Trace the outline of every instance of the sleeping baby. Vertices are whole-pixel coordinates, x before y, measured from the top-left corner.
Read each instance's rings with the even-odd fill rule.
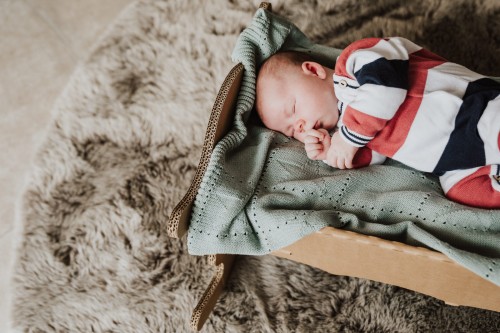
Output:
[[[306,54],[295,52],[281,52],[272,56],[262,65],[257,78],[256,110],[265,126],[303,142],[308,158],[321,160],[333,167],[344,169],[382,163],[387,156],[418,170],[437,174],[447,198],[467,205],[485,208],[500,208],[500,83],[440,57],[403,38],[363,38],[351,44],[339,56],[333,69],[320,65]]]

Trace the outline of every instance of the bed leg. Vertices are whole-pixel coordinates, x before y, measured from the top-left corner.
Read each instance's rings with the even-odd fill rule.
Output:
[[[204,324],[214,307],[230,274],[235,257],[236,255],[218,254],[209,256],[209,264],[216,266],[216,271],[208,286],[194,310],[191,319],[191,328],[197,331],[201,330]]]

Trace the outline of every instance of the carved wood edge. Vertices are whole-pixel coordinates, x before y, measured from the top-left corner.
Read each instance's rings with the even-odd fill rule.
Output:
[[[232,123],[234,108],[240,87],[244,69],[243,64],[236,64],[226,77],[218,93],[210,115],[199,164],[193,180],[186,194],[176,206],[172,212],[169,219],[167,231],[169,236],[175,238],[180,238],[186,233],[193,203],[198,191],[207,168],[215,144],[225,135]],[[191,319],[191,327],[195,330],[200,330],[210,314],[214,307],[230,274],[235,255],[216,254],[209,256],[208,264],[216,268],[215,274],[201,298],[193,311]]]
[[[262,8],[269,11],[272,11],[272,4],[268,2],[261,2],[259,6],[259,8]]]
[[[234,255],[218,254],[209,256],[209,263],[215,266],[216,270],[214,275],[203,295],[193,311],[191,319],[191,328],[197,331],[201,330],[205,322],[212,311],[221,293],[230,274],[233,263],[236,256]]]
[[[235,101],[226,100],[231,89],[237,89],[233,85],[237,79],[240,79],[244,68],[242,64],[236,64],[226,77],[219,91],[212,109],[206,132],[201,156],[197,170],[189,188],[185,195],[175,207],[170,215],[167,228],[167,232],[170,237],[177,238],[181,238],[186,232],[188,227],[187,222],[191,213],[191,208],[200,186],[202,180],[205,173],[215,144],[221,139],[221,127],[228,124],[221,124],[220,119],[222,111],[228,107],[227,103],[234,103]],[[228,111],[233,113],[233,110]]]

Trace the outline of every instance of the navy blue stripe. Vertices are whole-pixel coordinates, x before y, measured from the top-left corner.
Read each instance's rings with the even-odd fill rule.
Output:
[[[345,86],[353,89],[355,89],[359,88],[359,86],[355,86],[348,84]],[[335,81],[336,80],[332,81],[335,83],[333,84],[340,84],[340,81]]]
[[[353,73],[360,85],[367,83],[386,86],[389,87],[399,88],[407,90],[408,88],[408,72],[409,64],[408,60],[390,60],[383,58],[379,58],[379,59],[364,65],[357,72]]]
[[[463,102],[460,108],[455,121],[455,127],[440,159],[433,172],[440,175],[449,170],[467,169],[486,165],[486,161],[484,147],[484,143],[480,137],[477,128],[478,123],[489,101],[495,99],[500,93],[500,83],[488,78],[483,78],[469,83],[463,98]]]
[[[345,129],[347,133],[355,139],[361,141],[359,142],[364,142],[368,143],[370,140],[371,139],[364,138],[357,135],[352,132],[346,127],[344,126]]]
[[[347,139],[356,144],[364,146],[368,142],[362,142],[352,138],[349,134],[350,134],[345,126],[342,126],[341,129],[342,132]]]

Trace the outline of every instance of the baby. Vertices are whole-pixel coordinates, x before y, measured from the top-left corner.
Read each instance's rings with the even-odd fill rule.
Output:
[[[370,38],[357,41],[346,48],[337,59],[334,69],[322,66],[304,54],[296,52],[281,52],[271,57],[262,65],[257,78],[256,109],[265,126],[305,143],[308,158],[324,161],[337,169],[354,168],[382,162],[386,156],[419,170],[439,175],[441,184],[447,197],[460,203],[483,208],[500,208],[500,83],[444,59],[403,38]],[[331,130],[337,130],[330,138]]]

